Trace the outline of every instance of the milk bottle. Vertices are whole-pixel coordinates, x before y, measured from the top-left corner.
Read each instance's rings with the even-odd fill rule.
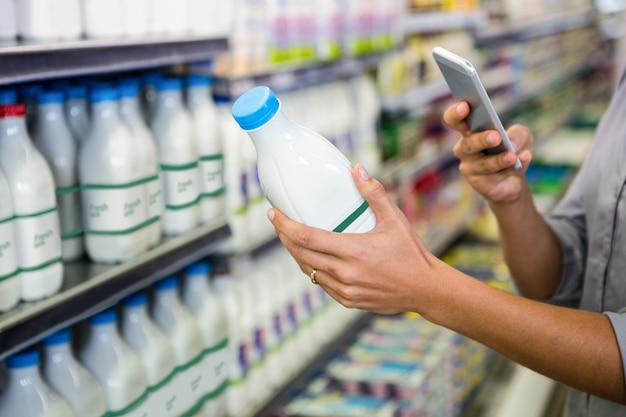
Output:
[[[7,181],[2,169],[0,169],[0,312],[6,311],[12,308],[19,302],[21,287],[21,279],[18,266],[17,247],[13,214],[13,206],[11,194]],[[9,104],[16,103],[17,95],[15,90],[0,90],[0,105]]]
[[[7,358],[8,375],[6,388],[0,396],[0,415],[5,416],[34,417],[78,417],[67,402],[62,398],[42,380],[38,367],[40,363],[39,352],[33,348],[12,355]]]
[[[225,215],[224,160],[216,107],[213,101],[210,88],[212,81],[208,76],[190,75],[186,79],[186,104],[192,118],[198,144],[200,179],[199,185],[200,189],[200,222],[209,223]]]
[[[115,412],[119,415],[138,417],[143,416],[146,411],[147,381],[146,373],[140,358],[121,338],[117,328],[117,312],[113,309],[108,309],[93,316],[89,319],[90,331],[85,344],[80,351],[80,360],[93,374],[100,383],[106,395],[107,412]]]
[[[65,115],[68,125],[78,146],[85,141],[89,132],[90,124],[90,117],[87,96],[87,87],[83,84],[78,85],[71,85],[66,88],[65,101],[64,107]]]
[[[16,0],[0,0],[0,41],[14,41],[17,35],[17,27]]]
[[[185,268],[185,279],[182,292],[182,297],[185,304],[190,310],[194,316],[202,334],[204,350],[204,357],[202,365],[204,375],[208,379],[207,392],[213,398],[207,401],[203,409],[205,416],[220,416],[226,414],[226,395],[223,391],[227,382],[228,350],[228,332],[225,309],[221,299],[216,295],[210,284],[211,265],[207,262],[197,262]]]
[[[151,416],[176,416],[178,397],[178,389],[176,376],[174,351],[167,337],[154,322],[148,313],[147,306],[148,300],[146,292],[138,292],[128,297],[122,301],[123,310],[121,324],[121,332],[124,339],[140,357],[146,371],[149,395],[147,401]]]
[[[58,35],[61,40],[74,40],[79,39],[82,35],[83,30],[82,26],[81,5],[80,0],[56,0],[53,8],[52,9],[53,14],[52,16],[54,24],[58,32]]]
[[[156,106],[156,101],[158,96],[157,85],[159,81],[164,76],[159,72],[146,72],[141,74],[140,78],[141,82],[140,93],[140,101],[141,113],[148,127],[151,124]],[[154,6],[156,9],[156,4]]]
[[[124,32],[123,11],[124,0],[82,0],[82,5],[84,28],[85,34],[87,38],[117,38],[123,36]]]
[[[164,23],[165,27],[165,32],[169,34],[179,35],[189,31],[189,4],[190,0],[168,0],[164,3],[165,9],[165,13],[166,19]]]
[[[51,387],[64,397],[78,417],[101,417],[106,411],[106,399],[105,394],[100,384],[90,372],[76,360],[70,346],[71,337],[69,329],[63,329],[45,338],[42,342],[44,350],[44,358],[43,373],[46,380]]]
[[[271,204],[280,209],[291,218],[308,225],[338,232],[365,232],[371,230],[376,222],[374,214],[356,188],[351,175],[351,166],[347,158],[320,135],[289,120],[280,110],[280,102],[269,88],[260,86],[254,88],[241,95],[233,106],[232,113],[242,129],[246,131],[254,143],[257,151],[259,177],[265,193]]]
[[[182,80],[178,78],[163,78],[158,81],[158,95],[155,112],[152,119],[151,128],[156,140],[162,174],[162,187],[165,209],[163,216],[163,233],[168,236],[184,234],[195,228],[199,223],[199,209],[198,205],[200,188],[199,184],[198,147],[195,130],[188,112],[183,105],[182,96]]]
[[[202,398],[206,384],[206,377],[201,366],[203,341],[201,332],[191,312],[182,303],[178,294],[179,282],[177,277],[169,276],[158,281],[154,287],[154,299],[152,313],[155,321],[166,335],[172,344],[178,373],[177,378],[181,379],[181,388],[177,395],[177,411],[186,412],[190,409]]]
[[[162,224],[161,217],[163,210],[163,206],[157,149],[156,144],[151,132],[143,120],[141,115],[138,97],[139,91],[139,80],[132,78],[125,78],[119,81],[120,89],[120,116],[129,128],[136,146],[139,163],[143,171],[143,175],[147,180],[146,184],[147,204],[148,208],[146,230],[148,244],[150,248],[157,246],[161,238]]]
[[[83,236],[81,210],[81,202],[77,174],[77,145],[67,125],[63,107],[63,92],[55,90],[50,90],[38,93],[35,114],[36,120],[32,135],[34,144],[46,159],[52,170],[56,187],[56,198],[60,218],[63,261],[68,262],[80,259],[84,254]]]
[[[150,17],[152,2],[151,0],[135,0],[131,1],[122,1],[122,18],[123,32],[124,36],[132,37],[148,35],[150,28]]]
[[[118,90],[112,86],[104,85],[96,85],[90,93],[92,108],[92,124],[88,138],[81,147],[79,155],[79,172],[80,176],[86,248],[89,256],[96,263],[114,263],[128,261],[135,258],[147,248],[147,236],[144,229],[148,220],[147,190],[146,185],[152,178],[146,178],[145,169],[138,161],[138,150],[129,130],[121,120],[119,114]]]
[[[26,301],[35,301],[55,294],[61,287],[63,276],[63,267],[61,261],[61,237],[59,219],[56,203],[54,179],[49,165],[41,154],[32,143],[27,131],[25,121],[25,107],[21,104],[1,104],[0,109],[0,167],[4,172],[12,198],[18,261],[21,272],[21,298]]]
[[[49,41],[59,39],[59,30],[54,19],[56,2],[52,0],[15,0],[17,16],[17,28],[19,37],[25,41],[32,42]]]
[[[356,144],[355,149],[355,159],[361,162],[368,170],[373,175],[377,175],[381,171],[382,157],[378,139],[378,123],[381,112],[381,108],[380,97],[374,82],[366,73],[349,79],[349,86],[352,100],[350,105],[354,108],[354,116],[352,128]]]

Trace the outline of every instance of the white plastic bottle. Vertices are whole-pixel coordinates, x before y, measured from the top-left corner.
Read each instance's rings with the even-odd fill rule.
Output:
[[[149,33],[153,35],[160,35],[165,33],[167,24],[167,9],[169,0],[152,0],[150,14],[150,20]]]
[[[32,135],[34,144],[46,159],[52,170],[56,188],[56,199],[60,218],[63,262],[69,262],[75,261],[83,257],[84,251],[81,209],[81,199],[78,184],[77,171],[77,145],[66,122],[63,106],[63,92],[55,90],[48,90],[38,94],[35,114],[36,120]]]
[[[152,4],[152,0],[135,0],[131,1],[122,1],[123,14],[122,18],[123,24],[123,36],[132,37],[144,36],[148,34],[150,30],[150,16]]]
[[[21,278],[18,265],[17,245],[13,213],[13,206],[11,194],[4,172],[0,168],[0,312],[8,311],[18,304],[20,299],[21,285]],[[17,94],[15,90],[8,89],[6,90],[0,90],[0,105],[12,104],[16,102],[17,98]]]
[[[117,38],[122,37],[124,33],[123,10],[123,4],[124,0],[82,0],[82,6],[85,37],[89,38]]]
[[[90,118],[89,107],[87,97],[87,87],[83,84],[79,84],[77,85],[69,85],[66,89],[64,108],[67,123],[71,131],[78,146],[85,141],[89,133],[90,125]]]
[[[179,35],[189,31],[189,0],[168,0],[165,4],[164,3],[167,17],[165,23],[165,32],[169,35]]]
[[[152,314],[155,321],[167,336],[172,344],[177,367],[177,378],[181,379],[181,388],[178,394],[177,409],[180,413],[187,412],[201,400],[206,382],[206,376],[201,365],[203,347],[202,334],[196,323],[192,314],[181,301],[178,291],[179,287],[178,277],[170,276],[162,279],[155,284]]]
[[[167,337],[155,323],[149,315],[147,307],[148,300],[146,292],[138,292],[128,297],[122,301],[122,307],[121,332],[124,339],[140,357],[146,371],[149,395],[147,399],[151,416],[176,416],[178,397],[176,379],[174,351]]]
[[[81,6],[81,0],[56,0],[53,9],[52,7],[54,25],[57,29],[58,35],[61,40],[73,40],[80,39],[83,32]]]
[[[106,399],[105,394],[100,384],[86,368],[76,360],[70,346],[71,336],[69,329],[63,329],[44,338],[42,342],[44,353],[43,375],[49,385],[61,395],[69,404],[77,415],[83,417],[101,417],[106,411]]]
[[[291,218],[308,225],[338,232],[365,232],[372,229],[376,222],[374,214],[356,188],[351,175],[351,165],[345,156],[320,135],[289,120],[280,110],[280,102],[268,87],[255,87],[239,97],[233,106],[233,116],[254,142],[257,152],[259,174],[264,191],[269,201]]]
[[[137,150],[129,130],[119,116],[118,90],[112,86],[95,86],[90,93],[92,108],[92,122],[89,137],[81,147],[79,155],[79,173],[81,188],[86,248],[88,255],[96,263],[116,263],[132,260],[147,249],[147,240],[145,230],[148,212],[146,183],[150,180],[145,175],[144,170],[138,160]]]
[[[210,281],[211,265],[207,262],[197,262],[185,268],[185,278],[182,293],[182,299],[194,316],[202,335],[204,349],[203,372],[208,381],[206,395],[207,399],[203,408],[204,415],[218,417],[226,414],[226,395],[224,391],[227,383],[228,341],[228,327],[224,304],[211,287]]]
[[[15,230],[17,245],[18,262],[21,272],[21,299],[27,301],[34,301],[53,295],[60,289],[63,279],[63,266],[61,262],[61,237],[59,219],[56,203],[54,179],[49,165],[33,144],[28,134],[25,121],[25,107],[21,104],[0,104],[0,168],[4,171],[11,194],[15,219]]]
[[[43,381],[39,372],[40,356],[38,351],[34,349],[29,349],[12,355],[7,358],[8,375],[6,387],[0,396],[0,415],[5,416],[34,417],[73,417],[77,416],[67,402],[62,398]]]
[[[29,42],[51,41],[59,39],[59,32],[53,17],[55,13],[54,10],[57,3],[53,0],[16,0],[17,24],[18,34],[21,40]]]
[[[353,131],[353,135],[356,144],[355,149],[355,160],[360,161],[374,177],[380,173],[382,162],[382,158],[381,151],[378,139],[378,123],[381,112],[380,96],[373,80],[367,74],[363,74],[350,79],[349,84],[351,95],[351,105],[354,110]]]
[[[161,168],[162,188],[165,207],[163,218],[163,233],[169,237],[186,233],[194,229],[199,223],[199,185],[198,148],[196,136],[192,122],[188,112],[183,105],[182,88],[182,80],[178,78],[164,78],[159,80],[156,107],[151,124],[151,129],[156,140]]]
[[[120,112],[122,120],[126,123],[132,134],[132,138],[135,144],[139,163],[144,172],[143,176],[147,179],[146,186],[148,208],[146,230],[148,244],[149,248],[157,246],[161,240],[163,204],[161,186],[158,153],[155,140],[152,133],[143,120],[141,115],[138,95],[139,91],[139,80],[132,78],[124,78],[119,81],[120,89]]]
[[[89,318],[90,330],[86,342],[80,351],[80,360],[93,374],[100,383],[106,395],[107,411],[119,413],[119,415],[138,417],[143,416],[146,411],[147,383],[146,373],[140,358],[120,336],[117,327],[117,315],[114,309],[107,309]]]
[[[211,91],[212,80],[208,76],[190,75],[186,77],[186,104],[192,119],[198,144],[200,179],[200,221],[205,224],[225,216],[224,159],[216,106],[212,98]]]
[[[17,23],[16,4],[16,0],[0,0],[0,41],[11,41],[15,40],[17,33]]]

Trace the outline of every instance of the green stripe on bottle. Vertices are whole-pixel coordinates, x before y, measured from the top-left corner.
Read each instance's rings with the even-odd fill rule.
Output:
[[[223,154],[214,154],[210,155],[206,155],[200,156],[200,161],[214,161],[223,160],[224,158]]]
[[[62,257],[57,257],[43,263],[35,266],[33,267],[20,268],[21,273],[22,272],[32,272],[40,270],[49,267],[49,266],[61,261]]]
[[[148,396],[148,390],[145,390],[143,394],[141,395],[134,401],[126,407],[120,410],[107,412],[103,417],[118,417],[126,415],[130,413],[135,410],[141,406]]]
[[[83,229],[81,228],[77,229],[76,229],[70,232],[62,233],[61,235],[61,239],[64,240],[74,238],[79,236],[83,234]]]
[[[141,185],[158,179],[157,175],[145,178],[131,182],[122,184],[82,184],[80,187],[81,190],[97,190],[118,189],[122,189],[129,188]]]
[[[185,209],[191,207],[199,202],[201,198],[201,194],[192,201],[181,205],[172,205],[166,204],[165,207],[168,210],[175,210],[173,211]]]
[[[115,231],[90,230],[89,229],[85,230],[85,234],[96,235],[121,235],[133,233],[159,220],[159,216],[155,216],[131,228],[125,230]]]
[[[57,207],[54,207],[43,211],[31,214],[21,215],[16,214],[14,217],[16,219],[37,217],[52,213],[56,211],[57,211]]]
[[[204,193],[201,194],[201,198],[212,198],[220,196],[224,194],[225,192],[225,187],[223,187],[219,189],[212,192],[208,192]]]
[[[194,162],[192,163],[180,165],[174,165],[164,164],[160,165],[161,170],[166,171],[181,171],[193,169],[198,167],[198,162]]]
[[[219,387],[209,393],[205,394],[193,407],[182,415],[182,417],[191,417],[198,413],[205,403],[210,400],[219,396],[223,392],[224,392],[228,385],[228,384],[225,380]]]
[[[0,220],[0,224],[6,223],[11,221],[14,220],[15,217],[7,217],[9,218],[1,219]]]
[[[71,194],[80,191],[80,187],[78,186],[73,186],[75,187],[56,188],[56,194],[58,195],[62,195]]]
[[[353,222],[369,208],[369,204],[365,201],[332,231],[340,233],[347,229]]]
[[[11,278],[14,277],[20,273],[20,269],[16,269],[14,272],[0,276],[0,282]]]

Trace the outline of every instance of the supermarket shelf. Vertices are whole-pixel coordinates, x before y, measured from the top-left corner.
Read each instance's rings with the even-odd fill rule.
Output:
[[[595,13],[592,8],[583,10],[547,15],[539,18],[526,21],[512,22],[504,22],[500,24],[491,25],[486,29],[482,28],[474,31],[474,37],[477,45],[484,46],[515,40],[527,40],[542,37],[591,25],[595,20]]]
[[[409,90],[404,93],[396,95],[387,95],[381,97],[381,104],[383,111],[388,113],[409,112],[417,111],[429,103],[450,94],[450,91],[446,83],[443,81],[434,82],[417,87]]]
[[[405,16],[403,24],[403,32],[407,35],[418,33],[432,33],[476,27],[487,22],[488,15],[485,11],[480,10],[471,13],[463,12],[429,12],[415,13]]]
[[[111,306],[127,295],[146,287],[160,278],[178,272],[187,265],[204,257],[211,253],[211,243],[229,235],[230,231],[224,219],[214,224],[201,227],[184,236],[166,239],[161,245],[140,256],[136,261],[118,265],[98,265],[86,261],[65,265],[64,285],[59,293],[47,299],[36,302],[19,304],[17,308],[0,315],[0,360],[12,353],[35,343],[48,334],[80,321],[103,309]]]
[[[82,40],[50,43],[10,44],[0,45],[0,85],[45,79],[106,73],[156,67],[212,59],[216,54],[227,51],[228,43],[227,38],[210,38],[195,36],[163,37],[128,38],[109,40]]]

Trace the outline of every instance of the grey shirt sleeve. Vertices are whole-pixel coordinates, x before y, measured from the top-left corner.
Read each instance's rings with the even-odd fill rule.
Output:
[[[603,314],[607,315],[610,320],[614,330],[619,347],[622,360],[622,365],[624,370],[624,374],[626,377],[626,307],[618,313],[612,312],[606,312]]]

